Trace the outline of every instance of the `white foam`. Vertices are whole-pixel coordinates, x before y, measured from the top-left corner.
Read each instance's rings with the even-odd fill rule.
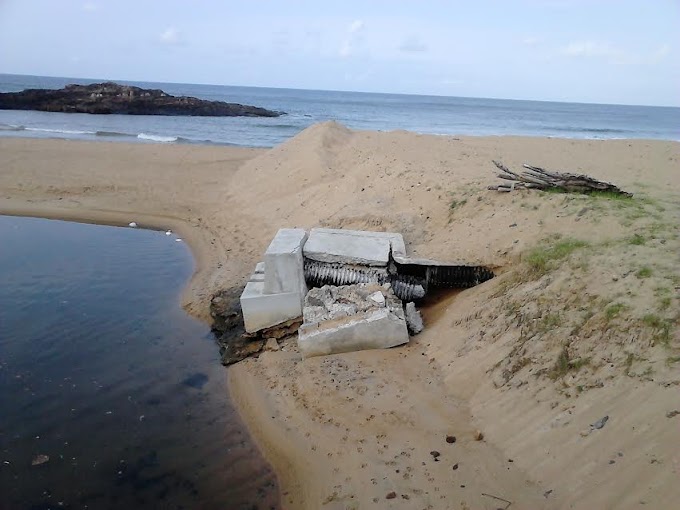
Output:
[[[26,127],[25,129],[28,131],[40,132],[57,133],[61,134],[82,135],[93,135],[96,133],[91,131],[70,130],[60,129],[40,128],[36,128]]]
[[[178,138],[174,136],[166,136],[156,135],[144,133],[141,133],[136,136],[140,139],[166,143],[176,142]]]

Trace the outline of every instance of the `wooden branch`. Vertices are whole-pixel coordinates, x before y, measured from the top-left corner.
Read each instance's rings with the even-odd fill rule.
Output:
[[[525,170],[520,174],[512,171],[500,162],[493,160],[494,165],[502,172],[497,175],[501,179],[512,182],[511,184],[503,183],[487,188],[491,190],[508,192],[518,188],[523,188],[544,190],[550,188],[571,192],[588,193],[596,191],[632,196],[632,194],[623,191],[613,184],[595,179],[589,176],[582,174],[565,173],[546,170],[540,167],[524,164]]]

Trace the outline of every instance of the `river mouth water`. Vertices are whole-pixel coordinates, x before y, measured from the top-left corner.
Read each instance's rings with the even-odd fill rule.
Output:
[[[0,216],[0,506],[3,510],[63,508],[95,509],[148,508],[179,509],[278,508],[278,489],[275,476],[258,451],[228,398],[225,370],[208,326],[188,316],[180,307],[179,294],[193,272],[193,260],[187,246],[166,233],[41,219]]]

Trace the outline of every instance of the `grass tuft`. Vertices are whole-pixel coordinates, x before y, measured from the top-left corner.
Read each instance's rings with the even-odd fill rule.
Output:
[[[590,364],[590,358],[579,358],[575,360],[571,360],[569,354],[567,346],[564,346],[560,352],[553,366],[548,375],[551,379],[556,380],[561,378],[571,371],[577,371]]]
[[[567,238],[569,239],[560,240],[552,244],[538,247],[529,252],[526,261],[532,271],[539,274],[543,274],[547,272],[555,266],[556,262],[567,257],[577,250],[590,245],[586,242],[581,240]]]
[[[613,319],[619,315],[623,311],[629,307],[622,303],[616,303],[609,306],[605,309],[605,318],[609,321]]]
[[[643,236],[639,234],[635,234],[630,238],[628,239],[628,243],[632,245],[644,245],[646,242],[646,238]]]
[[[653,271],[650,267],[646,266],[644,266],[637,271],[636,276],[639,278],[646,278],[650,277],[653,273]]]
[[[642,319],[642,321],[645,325],[654,330],[655,334],[653,339],[655,344],[659,342],[664,345],[668,346],[670,342],[670,337],[673,324],[671,320],[665,319],[655,314],[646,314]]]

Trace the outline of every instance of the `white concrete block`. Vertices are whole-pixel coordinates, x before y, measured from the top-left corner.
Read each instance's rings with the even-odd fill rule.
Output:
[[[240,298],[246,332],[253,333],[271,327],[302,315],[301,297],[298,292],[270,294],[264,293],[264,282],[248,282]]]
[[[263,262],[259,262],[256,264],[255,273],[259,273],[264,274],[265,272],[265,263]]]
[[[264,294],[290,293],[294,292],[300,296],[300,307],[307,292],[307,288],[304,276],[303,247],[307,238],[307,232],[302,229],[280,229],[270,244],[264,256],[265,271]]]
[[[257,273],[257,272],[252,274],[249,280],[251,282],[260,282],[264,283],[265,279],[265,277],[264,273]]]
[[[399,317],[386,308],[383,308],[345,318],[331,320],[313,324],[303,324],[298,331],[298,347],[303,357],[308,357],[370,349],[387,348],[407,343],[409,339],[406,323],[403,317]]]
[[[387,266],[389,259],[391,247],[389,237],[371,235],[375,233],[349,230],[317,229],[312,229],[303,249],[305,257],[316,261],[333,263],[356,264],[374,266]]]

